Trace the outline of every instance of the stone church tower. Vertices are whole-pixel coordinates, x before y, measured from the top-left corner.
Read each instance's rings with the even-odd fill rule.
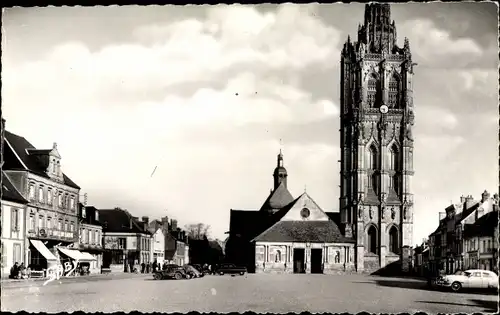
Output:
[[[402,48],[397,45],[396,25],[390,18],[390,6],[386,4],[367,4],[365,8],[364,24],[358,27],[357,41],[353,41],[348,37],[341,54],[341,182],[340,205],[341,219],[346,235],[356,238],[356,267],[358,271],[374,271],[389,265],[408,270],[411,257],[413,222],[413,197],[411,182],[414,173],[413,166],[413,140],[412,132],[414,121],[413,92],[413,66],[409,42],[406,37]]]

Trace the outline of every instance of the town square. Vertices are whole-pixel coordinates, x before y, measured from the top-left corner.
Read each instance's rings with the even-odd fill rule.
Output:
[[[58,312],[68,311],[101,312],[294,312],[447,313],[496,312],[498,307],[499,267],[500,145],[498,141],[498,6],[492,3],[370,3],[149,6],[8,8],[3,11],[1,157],[1,311]]]

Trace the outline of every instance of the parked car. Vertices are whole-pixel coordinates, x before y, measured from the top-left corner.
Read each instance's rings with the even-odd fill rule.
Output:
[[[199,264],[193,264],[191,265],[195,268],[200,272],[205,275],[210,274],[211,272],[208,267],[208,266],[205,267]]]
[[[153,276],[155,280],[170,279],[174,279],[178,280],[183,279],[188,279],[192,277],[188,274],[187,274],[184,268],[179,266],[171,266],[169,267],[168,267],[164,270],[162,270],[155,272]]]
[[[220,275],[229,274],[237,274],[244,275],[247,271],[246,267],[239,267],[234,264],[228,263],[223,263],[225,264],[221,264],[216,270],[216,273]]]
[[[498,285],[499,279],[498,275],[491,271],[485,270],[476,269],[466,270],[466,271],[451,275],[446,275],[438,277],[435,284],[439,287],[449,288],[455,292],[457,292],[463,289],[494,289],[498,290]]]
[[[188,264],[187,264],[183,267],[185,271],[191,278],[199,278],[204,276],[204,274],[198,270],[193,266]]]

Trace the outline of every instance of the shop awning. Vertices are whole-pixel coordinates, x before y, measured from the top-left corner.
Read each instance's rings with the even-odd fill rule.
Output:
[[[44,256],[47,261],[57,261],[57,259],[55,255],[50,252],[48,248],[44,245],[42,241],[38,240],[31,240],[30,238],[30,241],[35,248],[37,249],[40,254]]]
[[[62,253],[71,258],[80,262],[86,262],[96,260],[92,257],[91,256],[90,260],[88,256],[83,255],[83,253],[77,250],[70,249],[64,248],[58,248]]]
[[[85,261],[96,261],[96,258],[91,255],[90,253],[86,252],[81,252],[82,256],[87,260]]]

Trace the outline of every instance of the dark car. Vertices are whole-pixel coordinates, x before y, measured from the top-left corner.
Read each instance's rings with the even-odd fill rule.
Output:
[[[247,271],[246,267],[240,267],[230,263],[223,263],[225,264],[221,264],[216,270],[216,273],[220,275],[229,274],[237,274],[244,275]]]
[[[199,264],[193,264],[191,265],[195,268],[200,272],[205,275],[209,274],[211,273],[209,269],[207,268],[209,267],[205,267]]]
[[[157,280],[168,279],[174,279],[178,280],[183,279],[189,279],[190,277],[186,272],[184,268],[179,266],[168,266],[165,270],[161,270],[154,273],[153,277]]]

